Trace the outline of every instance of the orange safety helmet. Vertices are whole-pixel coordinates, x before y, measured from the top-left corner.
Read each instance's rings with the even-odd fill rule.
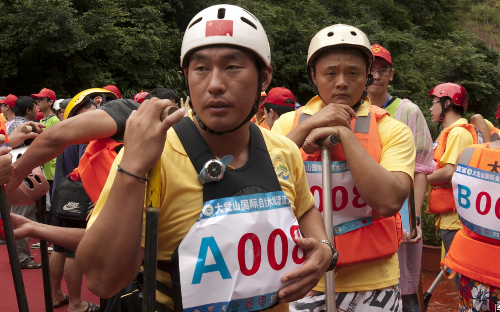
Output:
[[[432,99],[433,95],[434,96],[441,98],[446,96],[450,98],[453,104],[459,106],[463,106],[465,111],[467,111],[468,105],[468,95],[466,89],[462,86],[458,84],[454,83],[444,83],[436,86],[429,92],[428,97]]]

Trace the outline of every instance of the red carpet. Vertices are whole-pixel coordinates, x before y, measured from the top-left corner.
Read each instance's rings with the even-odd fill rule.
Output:
[[[0,312],[14,312],[18,311],[16,296],[12,277],[9,263],[7,249],[6,245],[0,245]],[[30,312],[45,312],[42,272],[41,268],[34,270],[22,270],[28,301]],[[434,312],[457,311],[458,307],[458,293],[455,286],[451,280],[443,280],[434,293],[430,302],[428,312]],[[423,272],[422,277],[423,290],[426,291],[434,280],[438,273],[431,272]],[[97,304],[99,303],[99,298],[91,293],[85,286],[85,276],[82,288],[82,299]],[[32,256],[34,256],[36,262],[41,263],[40,254],[40,249],[31,249]],[[66,312],[69,306],[65,306],[55,309],[55,312]],[[66,285],[63,278],[62,287],[64,292],[67,293]],[[31,239],[30,245],[39,241]]]
[[[8,256],[7,245],[0,245],[0,312],[14,312],[18,311],[16,296]],[[30,312],[45,312],[45,306],[43,286],[42,269],[26,269],[22,271],[28,302]],[[99,304],[99,298],[90,292],[86,287],[85,276],[82,287],[82,299],[94,303]],[[40,249],[31,249],[31,254],[36,262],[41,263],[40,253]],[[53,310],[57,312],[66,312],[68,309],[68,305]],[[67,294],[67,287],[63,278],[62,285],[63,292]],[[29,244],[37,243],[39,240],[31,239]]]

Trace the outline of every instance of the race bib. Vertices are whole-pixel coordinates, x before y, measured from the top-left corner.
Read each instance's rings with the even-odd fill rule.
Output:
[[[484,236],[500,240],[500,174],[471,167],[459,164],[452,178],[452,183],[455,202],[460,219],[464,225],[472,231]]]
[[[333,217],[334,235],[341,235],[365,226],[372,224],[371,220],[372,208],[367,205],[360,196],[356,188],[346,161],[332,161],[331,165],[332,203]],[[315,200],[315,205],[321,213],[323,212],[322,191],[322,167],[320,161],[304,161],[308,183]]]
[[[217,199],[205,202],[199,219],[190,230],[179,246],[179,264],[183,309],[187,312],[219,312],[256,311],[265,309],[278,302],[277,292],[286,285],[281,282],[281,278],[284,274],[300,267],[305,260],[305,253],[295,244],[295,239],[300,236],[298,224],[287,197],[282,191]]]

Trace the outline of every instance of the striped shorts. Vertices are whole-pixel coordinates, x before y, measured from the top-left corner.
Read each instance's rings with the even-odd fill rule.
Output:
[[[385,288],[371,291],[363,291],[336,293],[336,302],[337,312],[402,312],[402,305],[399,284]],[[311,291],[303,299],[290,303],[290,312],[319,312],[326,311],[325,300],[325,293],[321,292]]]

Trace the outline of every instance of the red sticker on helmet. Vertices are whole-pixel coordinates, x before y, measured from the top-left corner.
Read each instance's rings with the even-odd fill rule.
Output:
[[[206,24],[206,32],[205,37],[216,36],[233,36],[233,21],[231,20],[214,20],[212,21],[207,21]]]

